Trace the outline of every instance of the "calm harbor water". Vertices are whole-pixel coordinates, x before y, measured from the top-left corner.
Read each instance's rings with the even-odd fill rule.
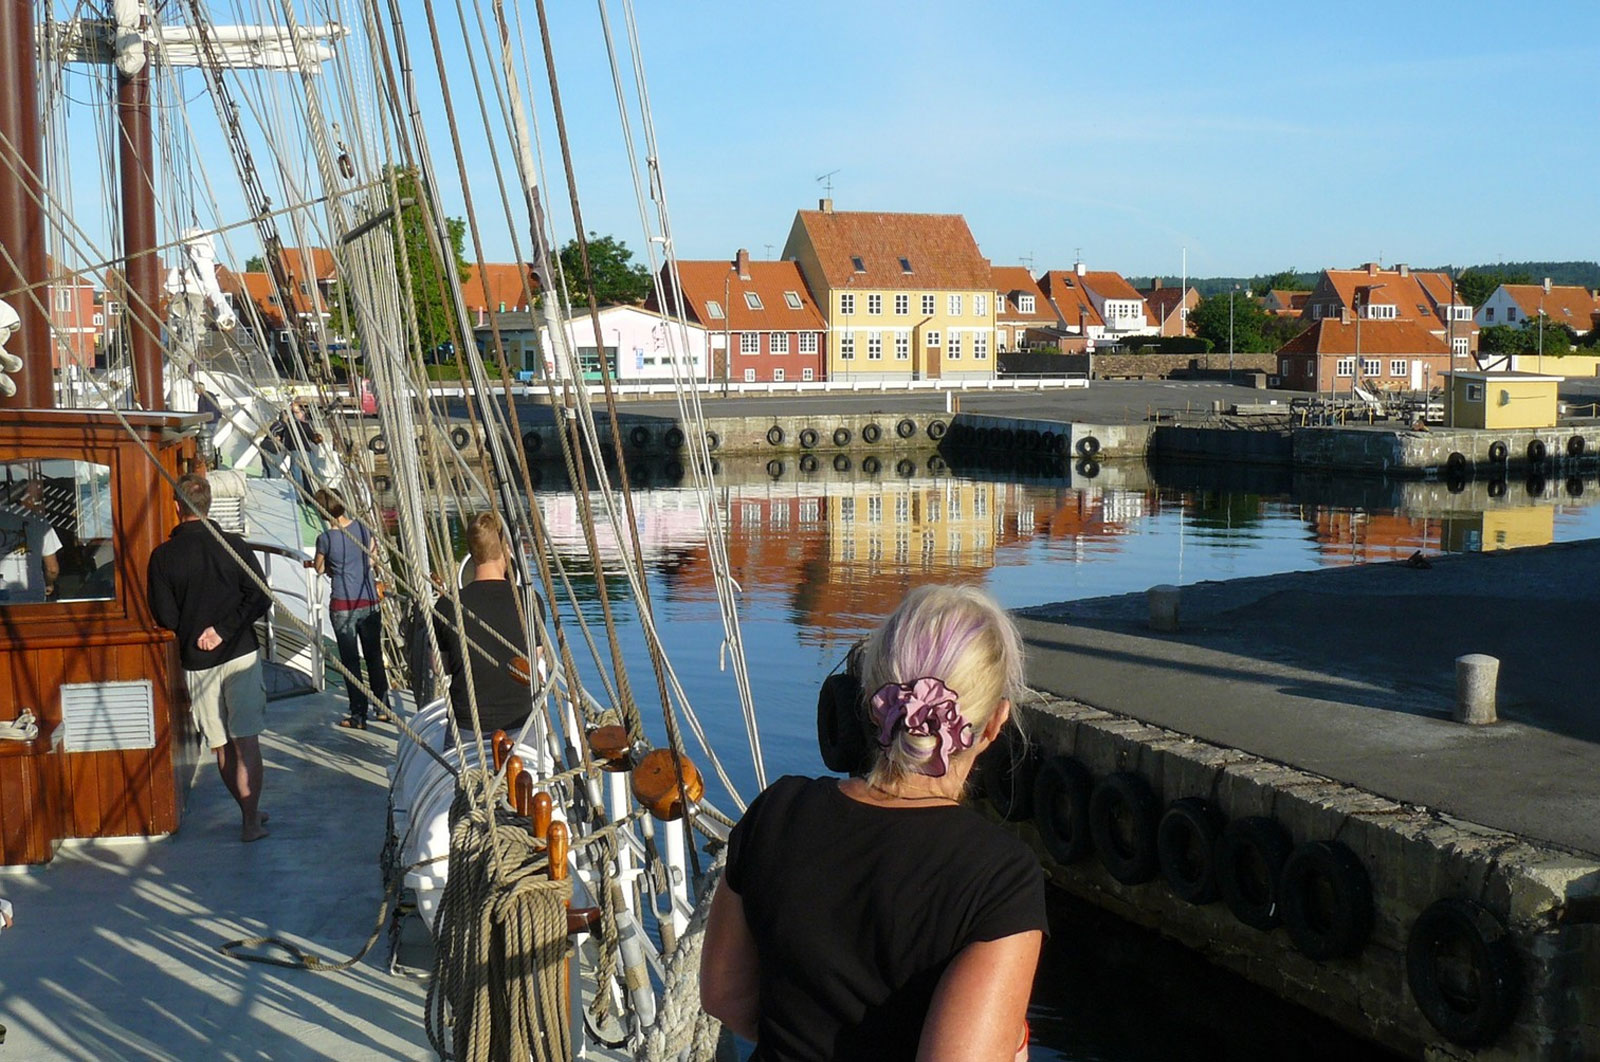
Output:
[[[825,773],[814,740],[817,687],[853,644],[911,588],[929,582],[978,582],[1011,608],[1145,590],[1158,582],[1181,584],[1407,558],[1414,554],[1528,546],[1600,536],[1600,485],[1591,478],[1457,484],[1368,480],[1338,481],[1275,470],[1131,464],[950,469],[935,455],[920,455],[911,467],[824,469],[810,474],[761,462],[725,464],[717,487],[756,702],[766,776]],[[1367,1051],[1309,1015],[1281,1004],[1152,935],[1064,902],[1035,997],[1036,1058],[1119,1061],[1183,1058],[1353,1058]],[[721,667],[722,628],[696,495],[645,468],[635,499],[657,621],[673,665],[735,784],[747,797],[756,791],[756,776],[731,674]],[[538,499],[559,548],[577,571],[587,562],[578,504],[568,490],[541,490]],[[623,608],[621,634],[629,660],[647,661],[637,623]],[[629,675],[641,700],[656,687],[645,664]],[[598,605],[590,599],[578,607],[602,637]],[[660,712],[643,699],[646,717]]]

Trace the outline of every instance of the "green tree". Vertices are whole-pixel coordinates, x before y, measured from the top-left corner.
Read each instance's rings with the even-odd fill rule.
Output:
[[[1480,308],[1501,284],[1525,284],[1534,282],[1530,274],[1492,269],[1473,269],[1462,272],[1456,279],[1457,302]]]
[[[1479,349],[1481,354],[1535,355],[1541,353],[1551,357],[1567,354],[1576,340],[1573,332],[1564,325],[1545,317],[1541,341],[1539,319],[1530,320],[1525,327],[1497,325],[1483,327],[1479,333]]]
[[[1260,279],[1255,288],[1263,293],[1274,290],[1304,290],[1300,276],[1294,268],[1290,267]]]
[[[632,264],[632,253],[623,242],[609,235],[602,237],[591,231],[586,239],[595,300],[600,306],[643,303],[652,286],[651,276],[643,265]],[[574,237],[561,250],[559,256],[567,287],[567,295],[575,307],[586,307],[590,291],[585,276],[578,241]]]
[[[245,265],[245,271],[258,273],[266,271],[266,264],[263,256],[256,255],[248,258]]]
[[[411,272],[411,288],[423,354],[428,357],[458,336],[454,298],[447,284],[448,270],[453,268],[457,282],[465,281],[470,273],[463,251],[467,224],[460,218],[446,218],[445,242],[450,260],[448,264],[440,261],[429,239],[429,219],[419,180],[413,171],[397,174],[396,182],[401,200],[413,202],[400,211],[400,223],[395,230],[395,254],[404,256]]]
[[[1242,290],[1232,293],[1232,350],[1242,353],[1269,352],[1277,348],[1271,339],[1270,317],[1257,301]],[[1197,336],[1210,341],[1215,352],[1226,353],[1230,348],[1230,294],[1224,293],[1203,297],[1188,318]]]

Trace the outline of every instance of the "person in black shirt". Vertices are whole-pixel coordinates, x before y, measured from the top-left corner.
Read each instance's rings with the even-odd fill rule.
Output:
[[[220,532],[206,520],[211,504],[211,489],[204,476],[189,474],[178,479],[176,490],[180,519],[169,540],[151,553],[147,578],[150,609],[159,625],[176,632],[195,723],[216,755],[219,774],[242,811],[242,841],[250,842],[267,836],[265,814],[259,811],[263,774],[258,736],[265,727],[266,699],[254,623],[271,609],[271,600],[254,578],[264,578],[250,548],[236,535]]]
[[[434,620],[435,631],[450,683],[452,711],[458,726],[467,733],[476,730],[471,703],[475,699],[482,734],[521,728],[532,711],[531,676],[526,629],[517,603],[517,588],[508,578],[508,558],[499,520],[494,513],[481,513],[469,523],[466,534],[468,548],[476,569],[474,579],[460,590],[459,599],[466,616],[464,622],[455,612],[454,603],[445,597],[438,603],[443,616]],[[471,694],[468,686],[470,668]]]
[[[725,874],[713,898],[702,956],[701,995],[705,1010],[757,1045],[752,1059],[768,1062],[963,1058],[1005,1060],[1026,1056],[1026,1007],[1046,925],[1043,871],[1023,842],[960,803],[972,765],[1008,723],[1012,697],[1023,688],[1021,639],[1006,613],[977,588],[932,586],[912,592],[867,643],[862,666],[877,754],[867,775],[848,779],[785,777],[758,796],[730,836]]]

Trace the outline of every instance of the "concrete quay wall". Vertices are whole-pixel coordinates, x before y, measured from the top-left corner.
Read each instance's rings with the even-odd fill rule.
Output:
[[[1600,456],[1600,429],[1588,424],[1581,428],[1560,426],[1544,429],[1500,430],[1433,428],[1425,431],[1324,427],[1292,428],[1292,462],[1304,468],[1412,475],[1451,473],[1453,455],[1460,455],[1453,467],[1461,473],[1493,474],[1542,467],[1548,461],[1591,461]]]
[[[1123,885],[1092,856],[1067,866],[1053,862],[1032,819],[1012,825],[1038,852],[1055,886],[1199,951],[1208,959],[1363,1036],[1415,1057],[1439,1060],[1571,1060],[1600,1057],[1600,926],[1590,922],[1600,890],[1600,865],[1593,859],[1377,796],[1346,784],[1072,701],[1039,698],[1022,709],[1035,765],[1056,756],[1073,757],[1097,780],[1120,770],[1139,774],[1165,805],[1184,796],[1210,800],[1227,820],[1266,815],[1285,827],[1295,842],[1338,840],[1355,852],[1371,881],[1375,911],[1372,935],[1356,957],[1315,962],[1295,949],[1283,927],[1264,932],[1237,921],[1221,901],[1195,907],[1179,899],[1159,876],[1144,885]],[[1522,982],[1521,1000],[1511,1024],[1488,1045],[1470,1049],[1450,1042],[1431,1026],[1412,998],[1405,971],[1408,934],[1425,907],[1446,897],[1471,899],[1491,910],[1511,931]]]

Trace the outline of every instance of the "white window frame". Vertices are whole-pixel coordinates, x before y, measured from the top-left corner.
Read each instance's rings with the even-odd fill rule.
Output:
[[[840,334],[839,353],[841,360],[854,360],[855,354],[855,338],[852,332],[847,331]]]
[[[760,332],[741,332],[740,337],[740,355],[759,355],[761,351]]]
[[[1393,304],[1367,304],[1364,309],[1364,316],[1370,320],[1397,320],[1398,308]]]
[[[908,294],[901,293],[894,296],[894,313],[898,316],[904,316],[909,315],[909,311],[910,299]]]
[[[996,303],[995,307],[997,316],[1007,312],[1007,300],[1005,294],[996,294]]]
[[[931,294],[923,294],[921,298],[922,315],[927,316],[932,316],[936,311],[936,296]]]
[[[1355,357],[1337,359],[1335,366],[1335,376],[1343,378],[1353,378],[1355,373]]]
[[[1470,341],[1469,337],[1454,337],[1452,340],[1452,350],[1454,355],[1459,356],[1467,356],[1470,352]]]
[[[816,354],[819,348],[818,335],[814,332],[803,332],[798,335],[798,353],[803,354]]]
[[[784,367],[775,367],[773,370],[773,382],[784,382],[786,374]]]
[[[725,318],[725,314],[723,308],[718,300],[707,300],[705,304],[708,318],[714,320],[721,320]]]
[[[846,292],[840,294],[840,313],[846,315],[852,315],[855,311],[855,297],[854,293]]]
[[[989,356],[988,332],[980,330],[973,333],[973,360],[987,360]]]
[[[752,383],[756,382],[756,370],[753,368],[745,368],[743,371],[743,382],[748,383]]]
[[[867,311],[868,315],[881,315],[882,311],[882,294],[873,293],[867,295]]]
[[[1362,357],[1361,374],[1363,378],[1376,378],[1381,376],[1381,359]]]
[[[894,335],[895,360],[908,360],[910,351],[910,333],[906,331],[896,331]]]
[[[1018,296],[1017,305],[1018,312],[1025,313],[1031,313],[1035,312],[1035,297],[1032,295],[1024,295]]]
[[[1409,362],[1405,359],[1390,359],[1389,368],[1389,375],[1395,377],[1407,377],[1409,374]]]
[[[951,359],[959,359],[962,355],[962,336],[960,332],[953,329],[948,333],[946,351],[946,356]]]
[[[1456,321],[1469,321],[1472,317],[1472,308],[1467,305],[1452,305],[1450,309],[1450,319]]]
[[[872,331],[868,333],[867,346],[867,360],[874,361],[881,361],[883,353],[883,337],[881,332]]]
[[[960,316],[963,312],[963,296],[959,293],[953,293],[948,295],[947,300],[947,312],[949,316]]]
[[[936,330],[932,330],[925,333],[924,344],[926,348],[939,348],[941,341],[941,333]]]
[[[785,291],[784,295],[786,304],[791,310],[801,310],[803,305],[800,295],[794,291]]]
[[[753,311],[759,311],[765,309],[758,293],[748,291],[743,293],[747,308]]]
[[[973,308],[973,315],[980,317],[987,316],[988,310],[988,295],[981,293],[975,293],[972,300]]]
[[[790,351],[789,333],[785,332],[774,332],[769,334],[768,343],[770,355],[787,355]]]
[[[802,367],[802,381],[807,382],[812,382],[814,379],[814,371],[813,367]]]

